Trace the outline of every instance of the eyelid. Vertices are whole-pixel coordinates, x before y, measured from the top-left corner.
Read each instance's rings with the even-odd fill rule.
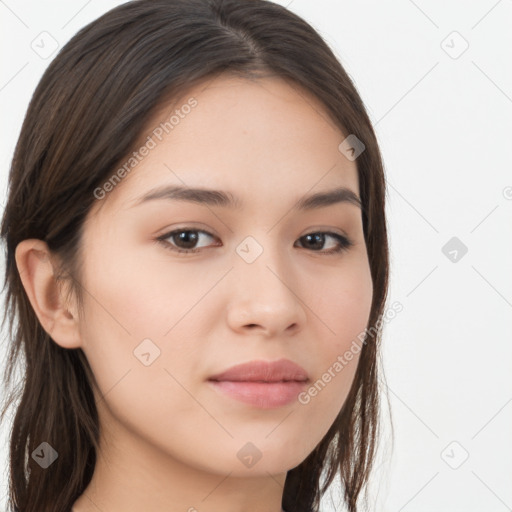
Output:
[[[301,235],[298,237],[300,238],[309,234],[314,233],[328,233],[337,234],[346,238],[349,239],[349,235],[345,231],[340,228],[336,228],[325,226],[314,226],[310,227]]]

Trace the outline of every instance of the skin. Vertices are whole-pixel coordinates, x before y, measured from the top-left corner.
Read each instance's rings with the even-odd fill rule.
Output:
[[[347,397],[357,367],[358,353],[308,404],[294,403],[272,409],[253,407],[216,392],[207,382],[207,378],[243,361],[289,359],[303,367],[314,384],[367,326],[373,292],[360,209],[349,201],[306,212],[293,212],[292,207],[301,196],[343,186],[359,195],[356,162],[346,158],[337,148],[346,136],[331,122],[321,104],[306,92],[274,76],[253,81],[223,76],[190,90],[181,103],[193,96],[199,103],[105,198],[97,201],[87,219],[84,235],[84,267],[80,282],[85,290],[84,318],[79,317],[74,301],[66,301],[54,279],[52,255],[43,241],[32,239],[21,242],[16,251],[16,260],[24,286],[40,322],[60,347],[84,350],[98,383],[97,403],[101,427],[101,451],[91,483],[75,503],[73,512],[178,512],[280,512],[286,472],[302,462],[326,434]],[[139,196],[162,184],[207,187],[229,191],[243,203],[240,210],[162,199],[134,206]],[[197,240],[198,253],[180,254],[154,242],[155,237],[181,227],[208,231]],[[305,234],[331,231],[348,236],[354,245],[338,254],[326,254],[338,241],[327,235],[323,245],[302,239]],[[132,353],[146,337],[159,347],[160,356],[147,367]],[[248,235],[253,237],[264,251],[249,265],[235,250]],[[249,440],[262,453],[261,459],[249,469],[236,456]],[[152,118],[144,137],[169,116],[169,105]],[[177,237],[167,239],[169,246],[186,248]]]

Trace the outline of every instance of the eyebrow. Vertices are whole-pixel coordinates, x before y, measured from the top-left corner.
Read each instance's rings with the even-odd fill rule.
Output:
[[[225,191],[202,188],[191,188],[183,186],[166,186],[154,189],[137,199],[133,207],[155,200],[170,200],[190,202],[205,205],[229,208],[234,209],[241,209],[243,203],[231,193]],[[341,187],[330,190],[316,193],[300,198],[292,209],[299,211],[305,211],[317,209],[340,203],[347,203],[352,204],[363,210],[361,200],[356,193],[345,187]]]

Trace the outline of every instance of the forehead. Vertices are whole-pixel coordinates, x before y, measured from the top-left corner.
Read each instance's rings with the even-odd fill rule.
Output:
[[[126,208],[135,203],[140,196],[159,185],[201,186],[232,191],[243,205],[252,198],[264,195],[268,203],[288,195],[293,198],[331,186],[346,186],[358,193],[357,165],[342,155],[337,148],[345,136],[333,122],[321,102],[298,86],[280,78],[270,77],[253,80],[230,76],[221,76],[191,88],[184,94],[161,106],[142,130],[134,152],[138,155],[127,158],[123,177],[101,202],[101,208]]]

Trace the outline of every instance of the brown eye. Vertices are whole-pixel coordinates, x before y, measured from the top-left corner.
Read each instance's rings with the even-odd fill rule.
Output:
[[[349,247],[353,245],[349,239],[336,233],[330,232],[314,232],[303,236],[299,239],[303,247],[311,249],[315,252],[322,252],[325,254],[329,254],[338,253],[348,249]],[[326,240],[329,237],[334,239],[337,244],[334,248],[327,250],[322,250]]]
[[[186,253],[191,252],[199,252],[199,249],[195,247],[201,237],[201,234],[208,236],[206,237],[215,238],[212,234],[202,230],[182,228],[165,234],[158,238],[157,240],[164,244],[165,247],[173,251]],[[168,241],[170,238],[171,242]]]

